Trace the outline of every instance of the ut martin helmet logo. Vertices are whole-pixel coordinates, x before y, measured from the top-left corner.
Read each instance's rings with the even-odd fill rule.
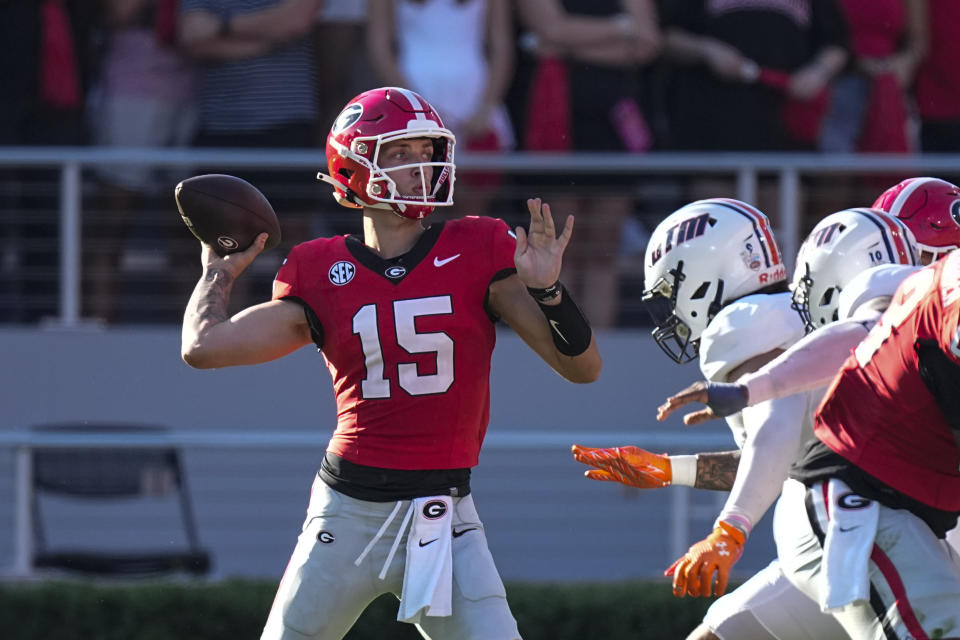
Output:
[[[328,275],[330,281],[334,284],[340,286],[344,285],[351,281],[355,275],[356,271],[355,265],[348,261],[338,261],[329,268]]]
[[[363,111],[363,104],[356,103],[347,106],[338,117],[332,128],[332,133],[339,133],[352,125],[362,117]]]
[[[422,512],[424,517],[431,520],[435,520],[443,517],[447,511],[447,506],[442,500],[431,500],[424,505]]]

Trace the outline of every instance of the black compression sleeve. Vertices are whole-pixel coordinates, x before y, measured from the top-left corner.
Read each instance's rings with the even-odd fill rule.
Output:
[[[918,356],[918,367],[920,375],[941,409],[950,427],[955,431],[960,431],[960,367],[949,357],[944,353],[935,341],[918,340],[914,346]]]
[[[558,350],[564,355],[575,356],[582,354],[590,346],[592,331],[588,321],[565,288],[561,285],[562,291],[561,303],[552,306],[539,304],[541,310],[547,318],[553,340]]]

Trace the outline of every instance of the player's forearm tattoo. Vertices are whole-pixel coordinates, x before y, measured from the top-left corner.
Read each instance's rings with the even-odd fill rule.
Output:
[[[197,326],[218,324],[228,319],[227,306],[230,291],[233,281],[233,276],[225,270],[213,268],[207,271],[198,283],[193,293],[191,304],[193,325]]]
[[[697,473],[694,487],[700,489],[728,491],[732,489],[740,459],[741,451],[734,451],[711,453],[699,453],[697,461]]]

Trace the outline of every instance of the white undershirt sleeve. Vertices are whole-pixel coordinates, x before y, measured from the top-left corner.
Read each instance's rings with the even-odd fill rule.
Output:
[[[831,323],[807,335],[779,356],[756,371],[740,377],[737,382],[747,387],[749,405],[755,405],[774,398],[781,398],[789,395],[822,387],[829,383],[837,373],[853,348],[863,340],[879,314],[873,311],[872,318],[856,317]]]
[[[798,394],[787,397],[768,401],[743,410],[743,420],[747,430],[747,435],[733,487],[718,520],[724,520],[736,525],[745,524],[747,534],[779,496],[783,484],[802,443],[803,421],[807,411],[809,399],[807,394]]]

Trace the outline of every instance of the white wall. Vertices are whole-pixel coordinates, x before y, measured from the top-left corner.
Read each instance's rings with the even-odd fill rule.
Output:
[[[280,576],[298,531],[311,481],[335,419],[330,384],[321,356],[309,347],[276,362],[253,367],[207,371],[192,370],[180,360],[178,329],[49,330],[0,328],[0,349],[4,365],[0,379],[0,431],[58,421],[130,421],[168,425],[179,429],[317,431],[317,446],[263,450],[187,450],[185,460],[202,541],[214,552],[215,575]],[[491,435],[512,430],[554,435],[554,444],[536,449],[517,449],[488,443],[473,477],[474,494],[495,556],[506,579],[599,580],[661,575],[676,549],[669,536],[672,503],[681,489],[642,491],[582,479],[583,467],[569,457],[569,444],[636,444],[663,451],[667,448],[650,429],[665,430],[654,419],[656,405],[697,377],[697,365],[678,366],[667,359],[645,332],[612,332],[597,336],[606,366],[600,380],[592,385],[571,385],[552,372],[510,331],[500,333],[493,363]],[[705,536],[724,496],[711,492],[693,492],[687,544]],[[74,521],[68,537],[76,541],[100,539],[104,531],[121,528],[110,521]],[[733,448],[732,437],[721,447],[728,433],[722,424],[691,431],[675,419],[665,424],[680,433],[710,435],[715,449]],[[0,508],[0,566],[9,565],[12,554],[12,510]],[[772,543],[756,542],[738,565],[744,576],[772,558]],[[10,505],[13,491],[10,452],[0,452],[0,502]],[[625,432],[624,442],[596,442],[590,432]],[[752,539],[763,539],[762,528]]]

